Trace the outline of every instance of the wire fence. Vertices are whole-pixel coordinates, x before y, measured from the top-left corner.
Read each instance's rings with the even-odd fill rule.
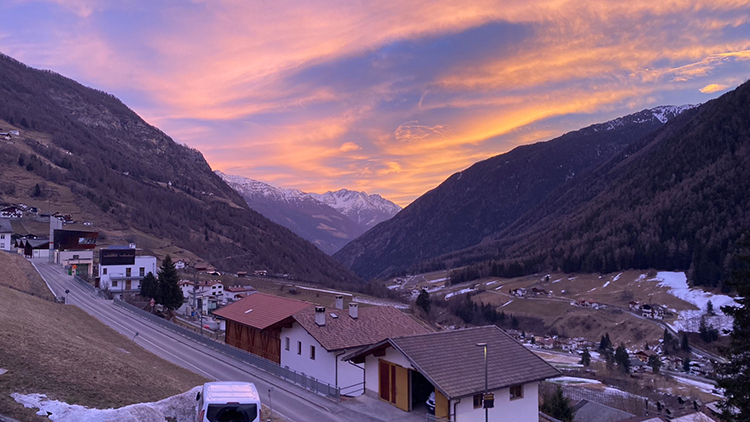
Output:
[[[305,374],[281,366],[275,362],[263,358],[243,350],[195,333],[172,322],[138,308],[118,299],[114,299],[113,304],[122,307],[161,326],[229,356],[261,369],[276,376],[301,386],[309,390],[336,400],[340,400],[340,388],[327,384]]]
[[[581,400],[585,400],[601,404],[633,414],[637,416],[644,416],[648,403],[646,398],[624,392],[612,391],[599,391],[577,386],[567,385],[562,385],[550,382],[541,382],[539,386],[539,394],[543,397],[550,395],[561,385],[564,396],[570,399],[573,405]]]

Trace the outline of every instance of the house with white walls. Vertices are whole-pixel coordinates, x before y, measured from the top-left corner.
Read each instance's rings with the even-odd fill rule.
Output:
[[[388,306],[374,306],[359,308],[358,303],[349,303],[348,311],[344,310],[344,301],[342,296],[336,296],[333,310],[319,306],[296,313],[291,327],[284,327],[281,331],[281,365],[341,389],[341,395],[356,396],[364,393],[364,365],[354,364],[341,358],[347,353],[378,342],[390,336],[399,336],[425,333],[430,331],[398,309]]]
[[[140,290],[140,282],[149,272],[157,277],[157,258],[153,256],[143,255],[137,255],[137,250],[132,246],[112,246],[100,249],[98,276],[98,286],[102,289],[109,289],[110,292],[122,293],[127,292],[136,292]]]
[[[9,251],[11,250],[12,244],[11,238],[13,234],[13,229],[9,219],[3,217],[0,221],[0,250]]]
[[[209,297],[216,299],[221,299],[225,292],[223,284],[220,280],[199,280],[196,287],[194,282],[190,280],[180,280],[179,285],[185,299],[192,299],[195,293],[198,298]]]
[[[390,338],[342,357],[365,367],[365,393],[408,412],[412,412],[414,403],[423,403],[434,392],[435,417],[456,422],[484,420],[486,411],[489,420],[501,422],[530,421],[539,421],[539,403],[538,386],[540,381],[561,375],[559,371],[530,351],[496,326],[486,326]]]

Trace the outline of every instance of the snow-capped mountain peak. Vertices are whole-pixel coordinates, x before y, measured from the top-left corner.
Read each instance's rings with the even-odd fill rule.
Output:
[[[675,117],[687,110],[698,107],[701,104],[688,104],[680,106],[673,106],[671,105],[659,106],[649,109],[647,109],[606,122],[590,126],[594,131],[607,130],[612,130],[628,124],[636,123],[635,124],[651,122],[655,119],[664,124]]]
[[[310,198],[308,194],[297,189],[288,189],[275,187],[266,183],[240,176],[228,175],[216,169],[215,173],[221,177],[231,187],[244,195],[253,196],[261,196],[266,198],[290,203],[291,202],[303,201]]]
[[[393,216],[401,210],[399,206],[377,194],[369,195],[365,192],[352,191],[347,189],[341,189],[335,192],[329,191],[323,194],[310,193],[311,196],[339,211],[358,223],[363,223],[369,227],[387,219],[381,217],[385,215]]]

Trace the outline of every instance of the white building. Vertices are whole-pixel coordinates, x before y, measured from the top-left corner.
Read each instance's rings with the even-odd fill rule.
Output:
[[[197,288],[195,291],[195,295],[200,298],[209,296],[215,299],[221,299],[224,294],[224,287],[221,281],[217,280],[204,280],[202,281],[198,281]],[[194,282],[189,280],[180,280],[179,285],[185,299],[192,299],[194,294]]]
[[[140,288],[140,282],[149,272],[156,276],[157,274],[157,259],[153,256],[135,256],[136,250],[129,247],[111,247],[104,249],[100,249],[100,261],[98,273],[99,279],[99,287],[103,289],[108,289],[112,292],[117,292],[138,291]]]
[[[328,310],[323,307],[317,307],[313,310],[307,309],[295,314],[291,328],[283,327],[281,331],[281,365],[315,378],[321,381],[340,388],[342,395],[355,396],[364,393],[364,366],[352,364],[341,358],[347,353],[378,342],[388,337],[427,333],[427,329],[396,308],[385,306],[375,306],[359,309],[358,303],[350,303],[348,313],[343,310],[343,296],[336,297],[336,308]]]
[[[435,417],[453,421],[476,421],[485,419],[484,399],[485,373],[489,382],[488,391],[494,394],[494,407],[487,409],[489,420],[501,422],[539,421],[538,385],[540,381],[561,375],[558,371],[494,325],[467,329],[391,338],[343,357],[356,363],[365,365],[365,393],[378,398],[408,412],[412,411],[412,404],[423,402],[433,393],[435,394]]]
[[[0,250],[10,251],[12,246],[11,238],[13,233],[13,229],[9,219],[2,218],[0,221]]]

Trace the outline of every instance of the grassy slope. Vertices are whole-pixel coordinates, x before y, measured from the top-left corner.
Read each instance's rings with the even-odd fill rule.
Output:
[[[60,305],[4,287],[0,286],[0,366],[9,371],[0,377],[0,408],[4,415],[24,420],[48,420],[17,404],[9,395],[14,392],[27,393],[42,393],[52,398],[89,407],[108,408],[140,402],[155,401],[180,393],[208,380],[163,360],[88,315],[77,307]],[[9,276],[4,282],[45,296],[46,286],[26,260],[6,253],[0,253],[0,267]]]

